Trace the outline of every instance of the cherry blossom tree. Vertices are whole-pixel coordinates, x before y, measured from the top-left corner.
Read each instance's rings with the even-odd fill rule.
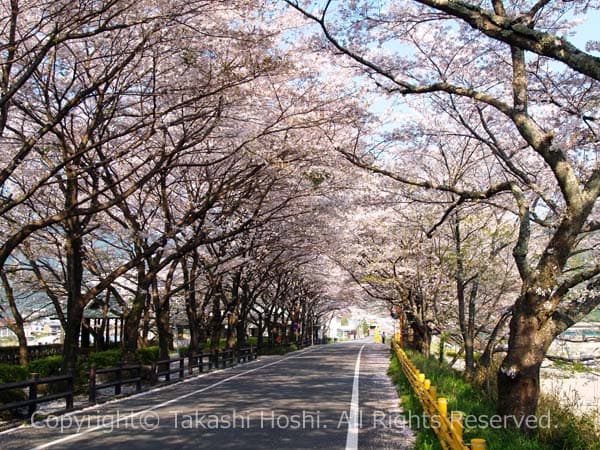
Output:
[[[521,278],[521,289],[512,306],[508,352],[498,373],[499,413],[521,417],[535,414],[539,392],[539,368],[553,339],[600,303],[597,255],[591,240],[597,229],[597,200],[600,193],[600,174],[596,162],[598,147],[597,124],[597,98],[600,78],[600,60],[593,53],[598,44],[591,41],[585,51],[569,42],[569,35],[580,18],[599,5],[588,1],[494,1],[477,3],[448,0],[419,0],[404,2],[318,2],[289,0],[285,2],[318,26],[330,50],[346,57],[345,61],[370,78],[381,95],[402,96],[410,106],[427,113],[427,120],[406,122],[392,141],[402,163],[396,165],[373,160],[374,149],[366,159],[361,150],[342,149],[353,162],[416,189],[434,190],[452,196],[453,202],[441,217],[446,220],[456,208],[466,203],[489,202],[504,208],[508,206],[518,220],[518,235],[513,244],[513,256]],[[419,160],[405,158],[413,151],[426,155],[440,144],[429,140],[434,123],[438,136],[457,133],[477,143],[485,154],[478,166],[481,176],[464,178],[458,185],[447,179],[435,180]],[[448,155],[456,149],[446,148]]]

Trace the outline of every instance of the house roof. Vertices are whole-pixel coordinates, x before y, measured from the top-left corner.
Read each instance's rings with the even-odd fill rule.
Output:
[[[108,311],[104,312],[104,306],[103,302],[96,299],[87,305],[84,310],[83,315],[84,319],[101,319],[105,317],[110,319],[119,318],[123,318],[123,313],[119,305],[115,304],[108,304]]]

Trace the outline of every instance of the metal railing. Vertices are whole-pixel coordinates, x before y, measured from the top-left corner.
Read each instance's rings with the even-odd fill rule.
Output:
[[[465,444],[463,440],[463,434],[464,426],[463,422],[464,414],[458,411],[454,411],[448,417],[447,403],[447,399],[443,397],[438,397],[437,388],[431,385],[431,381],[427,379],[425,374],[420,372],[408,357],[396,341],[393,341],[392,346],[404,373],[421,404],[425,413],[431,418],[436,418],[430,422],[436,425],[432,427],[438,438],[443,449],[446,450],[486,450],[486,443],[484,439],[471,439],[470,444]]]

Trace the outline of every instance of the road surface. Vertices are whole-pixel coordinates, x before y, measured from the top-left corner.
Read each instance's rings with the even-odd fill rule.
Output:
[[[129,450],[166,449],[392,449],[413,448],[412,434],[403,420],[395,391],[386,375],[389,359],[389,346],[358,341],[349,343],[312,347],[283,356],[262,357],[257,361],[194,378],[159,389],[62,416],[49,416],[45,422],[38,422],[0,435],[0,449],[95,449],[120,448]]]

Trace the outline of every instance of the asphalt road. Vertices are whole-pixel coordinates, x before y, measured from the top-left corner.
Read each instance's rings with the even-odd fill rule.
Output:
[[[402,419],[395,390],[386,375],[389,359],[389,346],[359,341],[348,343],[313,347],[281,357],[264,357],[251,363],[189,379],[183,382],[128,398],[62,416],[50,416],[46,420],[0,435],[0,448],[5,449],[122,449],[268,449],[393,449],[412,448],[413,442],[410,431]]]

